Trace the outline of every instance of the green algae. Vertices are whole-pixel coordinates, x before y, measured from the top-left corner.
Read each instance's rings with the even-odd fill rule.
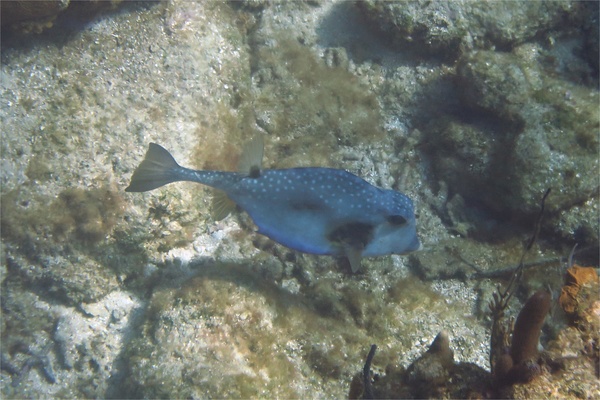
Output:
[[[147,257],[146,250],[141,245],[149,236],[125,230],[123,225],[124,202],[120,194],[109,186],[93,189],[70,188],[63,191],[55,198],[38,195],[28,197],[31,188],[27,185],[4,194],[1,199],[1,220],[3,241],[9,253],[8,259],[16,275],[30,290],[65,304],[78,304],[82,302],[94,302],[119,286],[119,279],[126,280],[139,275]]]
[[[276,160],[277,166],[286,167],[305,165],[329,165],[331,150],[341,143],[352,146],[367,140],[376,140],[382,138],[383,134],[380,108],[375,94],[362,85],[353,74],[340,67],[329,67],[321,60],[316,57],[309,48],[284,34],[275,47],[262,46],[257,49],[256,53],[253,77],[258,83],[260,93],[254,100],[258,125],[272,135],[279,139],[274,154],[281,154],[280,159]]]
[[[106,238],[113,230],[122,217],[124,209],[124,201],[118,192],[105,188],[87,190],[78,188],[70,188],[61,192],[58,198],[49,203],[48,199],[41,197],[34,199],[17,202],[20,197],[19,188],[2,195],[2,234],[5,238],[18,242],[35,237],[35,241],[49,240],[60,243],[66,240],[87,243],[96,243]],[[46,165],[31,167],[29,171],[32,176],[48,174]],[[30,202],[37,204],[29,207]]]
[[[60,238],[72,237],[85,242],[96,242],[105,238],[113,229],[123,214],[124,202],[120,194],[114,191],[103,189],[94,189],[88,190],[77,188],[71,188],[62,192],[51,207],[52,222],[54,234]],[[63,214],[58,210],[64,210]]]
[[[198,275],[185,281],[180,289],[166,283],[156,286],[141,327],[141,336],[133,341],[127,349],[134,386],[129,389],[138,396],[155,397],[160,395],[179,396],[194,394],[205,396],[254,396],[267,393],[271,396],[296,397],[319,393],[339,393],[339,385],[345,385],[361,363],[361,349],[371,341],[388,344],[379,358],[383,363],[398,364],[397,354],[402,354],[413,347],[415,338],[422,337],[422,322],[405,320],[415,313],[422,315],[418,320],[426,321],[429,315],[436,315],[446,307],[444,299],[411,280],[398,281],[394,290],[380,292],[359,279],[341,281],[332,276],[320,278],[317,284],[304,289],[301,293],[293,294],[254,274],[248,265],[224,264],[213,265],[202,263],[198,267]],[[178,371],[186,371],[184,375],[195,379],[185,379]],[[186,337],[185,342],[178,341],[178,337]]]
[[[19,352],[26,352],[30,343],[34,342],[36,333],[40,331],[51,333],[55,323],[53,314],[48,311],[36,306],[37,296],[30,291],[15,275],[7,279],[3,285],[2,296],[2,319],[0,336],[2,340],[0,340],[2,352],[13,355]]]
[[[207,220],[207,216],[201,216],[201,207],[191,208],[182,206],[183,202],[181,192],[174,190],[159,193],[157,197],[153,198],[148,208],[148,219],[152,224],[153,228],[148,232],[145,240],[153,240],[156,250],[161,253],[166,253],[174,248],[183,247],[193,242],[197,229],[198,224]],[[193,194],[199,189],[195,188]],[[201,196],[205,198],[208,196]]]
[[[597,94],[573,84],[554,80],[550,80],[544,90],[536,91],[532,96],[541,104],[549,107],[541,117],[542,123],[553,127],[553,136],[557,136],[567,131],[575,140],[562,141],[552,136],[552,142],[562,145],[558,149],[568,153],[584,151],[595,157],[599,145],[598,126],[600,119],[597,104],[599,99]]]
[[[520,216],[530,221],[537,209],[537,199],[549,186],[556,189],[547,206],[552,213],[572,208],[593,198],[598,189],[598,182],[587,171],[599,168],[595,149],[598,144],[597,128],[600,123],[600,113],[597,106],[598,93],[595,88],[572,82],[562,75],[558,75],[545,64],[545,49],[537,45],[527,44],[516,48],[510,53],[483,51],[466,55],[457,63],[456,88],[459,92],[463,110],[446,112],[441,119],[425,122],[425,129],[432,156],[437,160],[433,166],[439,177],[445,180],[452,192],[457,192],[466,204],[482,204],[499,218],[505,219]],[[465,230],[481,234],[484,224],[475,223]],[[597,234],[584,239],[585,243],[593,243]],[[581,221],[578,229],[584,229],[591,222]]]
[[[216,113],[210,117],[198,113],[196,135],[200,141],[194,152],[197,168],[235,170],[242,143],[255,135],[266,131],[270,138],[266,140],[266,158],[270,167],[325,166],[331,163],[331,151],[340,143],[351,146],[365,141],[382,139],[383,135],[380,107],[375,94],[362,84],[353,74],[340,67],[329,67],[308,48],[284,34],[274,47],[262,46],[251,49],[249,70],[240,71],[238,82],[232,82],[233,91],[229,103],[222,102],[217,104]],[[250,75],[258,84],[258,90],[250,88],[250,81],[243,77]]]
[[[58,243],[71,242],[98,262],[74,258],[70,269],[62,273],[65,287],[78,269],[82,284],[87,277],[104,274],[107,265],[120,281],[88,283],[111,290],[123,284],[136,287],[152,298],[138,336],[122,356],[127,357],[132,378],[131,397],[314,397],[320,394],[341,397],[338,389],[361,364],[365,346],[374,341],[388,348],[378,355],[378,365],[394,365],[424,337],[431,334],[429,323],[458,325],[444,305],[444,298],[431,292],[427,285],[408,280],[380,282],[389,270],[390,259],[368,262],[370,273],[361,277],[340,276],[343,269],[326,259],[294,254],[271,243],[247,265],[216,265],[222,272],[211,271],[210,261],[197,262],[191,267],[198,278],[180,277],[184,288],[178,289],[180,279],[162,279],[184,274],[168,252],[177,247],[189,248],[200,226],[205,226],[206,195],[201,187],[189,185],[184,188],[168,188],[137,201],[139,211],[112,216],[97,201],[101,193],[65,192],[58,197],[35,199],[26,207],[19,196],[2,198],[16,201],[7,207],[10,213],[23,212],[27,215],[2,220],[2,228],[14,222],[5,238],[18,243],[38,240],[25,232],[41,232],[40,238],[52,237]],[[137,120],[115,130],[128,132],[115,138],[131,140],[167,140],[161,132],[171,132],[174,144],[183,137],[192,154],[191,165],[198,168],[235,170],[240,144],[258,131],[267,131],[270,141],[266,154],[270,166],[332,165],[332,152],[341,145],[350,147],[381,138],[381,117],[377,95],[344,68],[328,68],[308,47],[289,37],[274,44],[247,43],[246,33],[252,37],[256,19],[246,13],[236,23],[240,33],[226,31],[226,39],[245,54],[248,44],[253,58],[250,63],[243,55],[235,78],[225,82],[232,90],[213,107],[213,91],[188,99],[163,98],[157,103],[131,92],[126,103],[134,108],[127,116]],[[455,150],[464,158],[459,170],[467,163],[478,163],[480,154],[489,155],[495,136],[458,118],[448,130],[448,152]],[[100,93],[84,96],[87,86],[75,85],[77,95],[56,99],[51,112],[63,111],[74,118],[81,111],[94,112],[93,102],[107,103]],[[61,154],[74,140],[74,130],[53,122],[45,130]],[[44,183],[52,180],[45,155],[35,155],[27,169],[27,178]],[[71,396],[59,391],[59,397],[98,396],[97,379],[80,379]],[[155,78],[146,83],[157,90],[152,96],[161,97],[164,90],[174,84],[154,61],[145,64],[159,67]],[[261,239],[249,240],[253,234],[238,230],[226,239],[251,247]],[[112,119],[102,114],[89,123],[92,131],[105,133]],[[57,221],[39,215],[41,206],[63,206]],[[278,288],[282,276],[299,282],[296,296]],[[560,125],[568,128],[573,122],[568,110],[555,110]],[[141,267],[150,259],[159,271],[149,279],[143,278]],[[231,259],[231,249],[223,246],[210,255],[211,259]],[[174,134],[180,120],[193,126],[188,137]],[[144,57],[144,46],[129,37],[136,50],[127,62]],[[114,163],[113,170],[125,181],[130,171],[125,164]],[[193,104],[179,115],[163,103]],[[595,143],[583,129],[575,141],[582,145]],[[120,85],[118,74],[111,78],[117,91],[135,90]],[[82,143],[97,139],[93,134],[76,136]],[[198,343],[174,348],[169,347],[173,341]],[[88,41],[96,56],[101,56],[100,46]],[[35,109],[33,99],[25,99],[23,108]],[[179,69],[172,59],[165,61],[169,70]],[[169,27],[168,12],[158,22]],[[218,76],[231,74],[231,69],[222,68]],[[67,71],[73,66],[67,62],[58,68]],[[401,91],[410,82],[395,82]],[[84,85],[95,84],[89,73]],[[548,112],[546,123],[553,123],[553,113]],[[143,25],[152,26],[157,21],[145,19]],[[180,39],[174,32],[170,32],[172,43]],[[515,124],[502,128],[500,134],[508,132]],[[304,270],[316,276],[302,279]],[[220,348],[221,344],[235,347],[235,351]],[[127,34],[115,35],[122,44]],[[478,164],[476,172],[485,171],[485,165]],[[200,47],[201,36],[190,48]],[[144,109],[146,120],[135,114]],[[110,155],[125,159],[118,150]],[[118,44],[111,54],[124,50]],[[250,75],[260,84],[250,85]],[[125,61],[117,68],[131,68]],[[199,205],[188,201],[200,197]],[[470,129],[463,137],[461,128]],[[158,51],[153,43],[149,52]],[[236,371],[236,364],[247,368]]]
[[[45,157],[41,155],[36,155],[30,159],[27,169],[26,175],[30,180],[35,181],[40,181],[42,182],[47,181],[52,178],[52,174],[51,165]]]

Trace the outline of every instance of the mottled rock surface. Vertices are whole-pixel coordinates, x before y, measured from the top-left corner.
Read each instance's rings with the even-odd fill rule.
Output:
[[[416,1],[398,2],[365,1],[358,4],[376,26],[396,43],[415,49],[425,55],[443,57],[455,57],[462,51],[494,47],[504,50],[509,49],[548,31],[557,28],[569,21],[579,20],[586,6],[568,1],[538,2],[477,2],[467,1],[435,2],[420,0]]]
[[[599,184],[595,174],[586,172],[600,169],[597,152],[600,117],[597,86],[586,84],[592,76],[592,69],[580,60],[579,81],[574,83],[567,72],[556,74],[560,67],[553,53],[566,50],[548,49],[528,44],[516,48],[510,53],[478,51],[461,58],[457,65],[456,89],[460,97],[460,104],[443,118],[427,123],[428,138],[434,149],[432,155],[436,161],[433,167],[439,177],[469,204],[485,203],[487,209],[509,218],[534,216],[539,208],[539,199],[548,187],[554,190],[547,208],[553,216],[551,229],[584,243],[594,244],[598,237],[598,230],[592,218],[584,217],[575,222],[574,217],[597,213]],[[473,225],[481,225],[476,216],[467,217]]]
[[[1,300],[0,389],[3,398],[210,397],[345,397],[352,377],[363,365],[364,352],[372,342],[380,347],[373,367],[402,372],[424,353],[438,332],[447,330],[458,371],[438,374],[453,377],[458,397],[470,395],[461,382],[487,383],[489,320],[485,310],[492,292],[518,261],[545,185],[555,185],[538,242],[530,252],[521,300],[539,287],[561,288],[563,260],[577,241],[576,260],[597,266],[598,197],[592,178],[599,165],[591,150],[597,143],[597,65],[593,59],[595,18],[585,18],[578,29],[580,3],[404,3],[406,10],[393,11],[417,18],[410,42],[397,47],[406,31],[382,34],[364,16],[365,7],[398,7],[399,3],[356,4],[336,1],[274,2],[269,1],[219,2],[124,3],[120,12],[73,25],[55,25],[40,36],[3,35],[0,77]],[[353,276],[340,260],[297,253],[256,234],[250,217],[237,213],[217,222],[210,219],[211,193],[199,185],[180,183],[141,195],[123,192],[150,142],[161,143],[184,165],[194,168],[236,170],[241,144],[257,133],[265,135],[265,167],[323,166],[346,169],[381,187],[401,190],[415,201],[423,251],[410,257],[392,256],[364,260],[364,272]],[[569,374],[555,374],[555,385],[566,384]],[[435,393],[449,393],[440,378]],[[553,320],[546,332],[560,331]],[[375,8],[368,18],[381,19]]]

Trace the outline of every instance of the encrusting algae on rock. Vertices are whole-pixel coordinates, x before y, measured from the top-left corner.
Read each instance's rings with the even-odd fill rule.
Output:
[[[390,397],[493,397],[480,386],[492,382],[487,361],[488,317],[483,310],[499,276],[484,275],[490,268],[511,265],[521,238],[515,226],[534,214],[535,196],[547,176],[563,197],[555,209],[568,215],[557,236],[545,230],[539,257],[577,240],[584,248],[597,242],[597,193],[592,174],[577,173],[593,169],[597,106],[597,73],[588,75],[577,59],[585,56],[597,64],[597,46],[580,47],[581,29],[588,29],[597,44],[597,22],[578,27],[569,9],[585,3],[566,2],[565,14],[510,11],[561,7],[554,3],[498,3],[490,8],[505,10],[502,21],[491,11],[480,21],[467,11],[488,3],[396,3],[390,13],[370,13],[373,27],[364,21],[368,3],[332,1],[286,2],[192,2],[177,0],[157,3],[128,3],[123,11],[62,35],[58,18],[48,35],[24,37],[22,46],[2,49],[2,256],[2,365],[2,398],[94,398],[343,398],[351,376],[361,368],[370,343],[380,345],[367,375],[373,389],[365,397],[383,396],[383,382],[401,390],[384,392]],[[438,257],[393,257],[363,260],[364,274],[349,275],[329,258],[300,254],[252,231],[251,217],[243,214],[211,225],[202,185],[181,184],[140,196],[121,193],[136,165],[133,156],[150,142],[162,143],[196,169],[234,171],[238,143],[259,131],[269,136],[269,168],[320,166],[346,169],[375,185],[402,191],[419,204],[421,240],[437,250]],[[553,356],[538,355],[541,374],[529,383],[508,386],[514,396],[537,387],[521,397],[600,397],[593,389],[597,346],[592,299],[597,283],[587,282],[578,291],[576,317],[555,345],[546,343],[556,325],[549,318],[540,339]],[[385,21],[399,21],[398,14],[414,13],[417,30],[397,32],[412,35],[412,48],[423,47],[416,57],[388,43],[389,34],[372,34]],[[103,300],[116,292],[124,302],[133,294],[141,300],[139,319]],[[541,287],[560,288],[548,279],[542,283],[528,280],[512,299],[521,301]],[[543,83],[538,94],[519,84],[519,69]],[[45,354],[54,370],[33,368],[17,379],[20,367],[38,363]],[[447,330],[442,353],[426,349],[440,330]],[[500,230],[511,240],[503,259],[495,258]],[[518,33],[509,49],[494,39],[517,28]],[[448,390],[447,385],[469,382],[478,383],[469,390]],[[506,121],[523,117],[527,124],[514,131]],[[469,237],[469,245],[448,226],[448,215],[458,231]],[[457,252],[439,251],[451,236]],[[331,239],[357,237],[339,230]],[[486,73],[487,60],[500,69]],[[506,319],[520,308],[511,304]],[[598,265],[589,257],[579,265]],[[506,167],[519,173],[506,178]],[[502,215],[485,214],[491,206]],[[568,69],[569,84],[559,70]]]

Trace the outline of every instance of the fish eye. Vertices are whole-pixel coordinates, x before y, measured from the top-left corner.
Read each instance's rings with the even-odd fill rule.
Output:
[[[403,216],[399,215],[390,215],[392,216],[388,216],[386,219],[390,224],[400,226],[406,224],[408,221]]]

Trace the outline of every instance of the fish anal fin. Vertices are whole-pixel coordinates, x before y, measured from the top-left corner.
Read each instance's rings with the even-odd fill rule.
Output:
[[[361,265],[362,253],[363,249],[361,245],[361,248],[349,245],[345,245],[344,248],[344,254],[348,260],[350,264],[352,272],[355,273],[357,272]]]
[[[224,191],[216,189],[214,189],[213,193],[211,209],[211,216],[215,221],[219,221],[227,217],[236,207],[236,203],[230,199]]]
[[[244,146],[238,167],[238,171],[253,178],[258,178],[261,174],[263,154],[264,154],[264,140],[262,135],[257,135],[248,142]]]

